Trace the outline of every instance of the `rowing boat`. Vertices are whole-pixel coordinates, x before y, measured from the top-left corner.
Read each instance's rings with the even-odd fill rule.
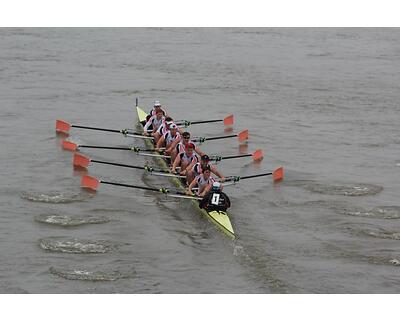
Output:
[[[191,199],[193,205],[199,213],[205,216],[213,223],[224,233],[231,238],[234,239],[236,238],[228,213],[224,211],[207,211],[200,208],[198,200]],[[143,127],[142,122],[146,121],[147,113],[140,108],[141,107],[136,106],[136,110],[138,118],[138,122],[137,126],[139,131],[140,129],[143,133]],[[163,158],[155,158],[157,165],[164,169],[169,169],[168,165]],[[173,177],[175,178],[171,178],[173,184],[182,190],[185,190],[185,187],[182,183],[180,179]],[[154,148],[152,141],[148,139],[144,140],[146,145],[149,149]]]

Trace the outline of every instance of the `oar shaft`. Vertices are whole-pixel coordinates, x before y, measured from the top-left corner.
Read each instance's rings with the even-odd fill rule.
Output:
[[[221,159],[233,159],[238,158],[249,157],[253,155],[251,154],[245,154],[243,155],[226,156],[222,156]]]
[[[131,150],[131,148],[125,147],[113,147],[101,146],[85,145],[79,145],[79,148],[89,148],[100,149],[117,150]]]
[[[71,125],[71,127],[83,129],[94,130],[101,131],[112,132],[121,133],[121,130],[110,129],[94,127],[85,126],[75,125]]]
[[[217,119],[213,120],[209,120],[195,121],[191,121],[190,124],[197,124],[210,123],[221,122],[225,120],[222,119]]]
[[[115,166],[131,168],[138,169],[146,169],[145,167],[130,165],[118,163],[109,162],[97,160],[91,160],[91,162],[96,163],[111,165]]]
[[[160,189],[148,187],[143,186],[139,186],[127,184],[113,182],[105,181],[101,181],[101,183],[106,184],[112,185],[125,187],[132,188],[140,189],[145,190],[160,192]]]
[[[205,138],[206,141],[216,140],[230,138],[236,137],[239,135],[235,134],[234,135],[230,135],[224,136],[213,137]]]
[[[272,175],[273,173],[274,172],[270,172],[268,173],[253,175],[246,176],[240,177],[240,180],[248,179],[258,177]]]
[[[119,133],[126,135],[134,136],[138,136],[142,137],[144,135],[141,133],[135,132],[127,129],[119,130],[115,129],[111,129],[95,127],[87,126],[75,125],[71,125],[71,127],[83,129],[93,130],[100,131],[108,132]],[[153,138],[151,137],[146,137],[149,138]]]
[[[136,169],[145,170],[151,173],[153,172],[158,173],[163,173],[168,174],[170,173],[169,170],[165,169],[154,168],[149,166],[140,166],[130,165],[118,163],[111,162],[98,160],[90,159],[90,162],[116,166],[130,168]]]

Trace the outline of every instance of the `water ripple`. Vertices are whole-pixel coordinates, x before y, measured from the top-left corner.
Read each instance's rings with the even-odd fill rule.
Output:
[[[376,207],[371,210],[369,210],[359,207],[342,207],[344,206],[335,208],[336,213],[352,216],[372,218],[383,219],[400,219],[400,206],[380,206]]]
[[[103,216],[92,216],[88,215],[72,216],[56,214],[43,214],[35,217],[35,221],[48,224],[61,226],[65,227],[78,226],[88,224],[100,224],[110,222],[111,220],[110,218]]]
[[[126,271],[117,270],[111,271],[101,271],[95,270],[89,271],[85,268],[76,268],[66,269],[53,267],[49,267],[49,272],[62,278],[69,280],[97,281],[115,281],[119,279],[130,278],[134,277],[136,273],[133,269]]]
[[[118,246],[118,245],[109,241],[101,240],[89,240],[73,239],[69,239],[53,237],[45,238],[39,240],[39,244],[42,249],[55,252],[72,253],[83,254],[102,253],[106,253],[115,250]]]
[[[45,193],[37,192],[22,192],[19,196],[23,199],[34,202],[51,203],[63,203],[82,202],[94,196],[89,193],[67,193],[54,191],[54,192]]]
[[[383,189],[383,187],[377,185],[369,184],[361,184],[341,185],[337,186],[333,185],[329,185],[314,183],[306,186],[307,191],[329,195],[357,196],[361,196],[374,195],[380,193]]]

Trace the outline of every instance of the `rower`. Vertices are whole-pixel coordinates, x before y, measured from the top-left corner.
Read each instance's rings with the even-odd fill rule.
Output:
[[[146,123],[143,129],[144,131],[144,135],[153,135],[157,130],[164,122],[165,120],[164,111],[160,108],[158,108],[155,115],[152,115]],[[152,132],[148,132],[151,131],[152,129]]]
[[[194,152],[195,147],[193,143],[188,143],[186,147],[183,152],[179,153],[177,157],[176,157],[171,170],[172,173],[176,173],[176,169],[179,165],[180,167],[180,175],[185,176],[187,172],[186,169],[189,165],[193,164],[198,162],[199,158],[198,157]]]
[[[205,154],[201,156],[200,161],[194,164],[193,164],[186,168],[187,176],[187,183],[189,184],[198,176],[202,173],[202,168],[207,164],[210,168],[212,173],[219,177],[222,182],[226,179],[225,178],[217,169],[215,165],[210,164],[210,159],[208,155]]]
[[[197,186],[198,188],[196,195],[200,197],[204,197],[210,190],[215,180],[211,175],[211,169],[209,165],[206,165],[202,167],[202,174],[198,175],[190,184],[188,188],[187,194],[189,195],[193,195],[193,193],[192,189]]]
[[[172,123],[168,125],[169,130],[164,133],[157,142],[156,149],[157,150],[162,149],[160,148],[165,147],[165,154],[170,155],[172,150],[171,146],[174,141],[178,139],[180,139],[180,134],[178,131],[178,127],[176,124]]]
[[[172,145],[173,150],[172,151],[171,156],[173,160],[175,159],[177,155],[185,151],[185,147],[188,143],[192,143],[194,146],[194,151],[200,156],[202,156],[206,154],[200,150],[194,142],[190,140],[190,133],[186,131],[181,134],[181,139],[178,141],[177,139]]]
[[[168,130],[169,132],[169,126],[174,123],[172,118],[170,117],[165,117],[165,119],[163,123],[158,127],[157,131],[153,134],[155,141],[156,145],[158,141]]]
[[[208,212],[213,211],[222,211],[226,212],[227,210],[231,205],[229,197],[223,192],[222,191],[222,187],[221,183],[217,182],[214,182],[211,189],[203,198],[200,202],[199,205],[200,208],[204,209]]]

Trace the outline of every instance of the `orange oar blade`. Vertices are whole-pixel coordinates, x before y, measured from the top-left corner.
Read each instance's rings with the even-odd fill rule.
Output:
[[[244,130],[238,134],[239,141],[242,142],[248,139],[248,130],[246,130],[248,129]]]
[[[256,161],[261,161],[263,158],[264,157],[263,152],[261,149],[256,150],[253,154],[253,160]]]
[[[273,172],[273,177],[274,181],[277,181],[283,179],[284,173],[283,167],[280,167]]]
[[[100,179],[99,181],[97,178],[86,175],[82,177],[81,184],[82,187],[89,188],[95,190],[97,189],[100,183]]]
[[[76,166],[84,168],[87,168],[90,163],[91,159],[81,154],[75,152],[73,160],[73,165]]]
[[[78,146],[78,145],[72,142],[65,140],[63,140],[62,143],[62,148],[66,150],[73,151],[77,150]]]
[[[233,125],[234,121],[234,116],[232,115],[230,115],[224,118],[224,122],[223,120],[225,126],[229,126]]]
[[[56,132],[61,132],[68,133],[70,129],[71,126],[72,125],[62,120],[56,120]]]

